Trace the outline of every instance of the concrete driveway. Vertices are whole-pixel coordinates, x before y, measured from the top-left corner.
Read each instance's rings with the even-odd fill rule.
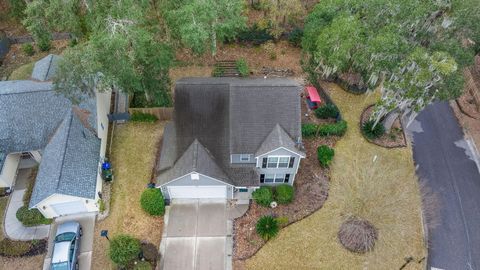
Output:
[[[44,263],[43,269],[48,270],[50,266],[51,258],[53,250],[53,241],[55,233],[56,233],[57,225],[63,223],[67,221],[73,220],[79,222],[82,228],[83,234],[80,241],[80,254],[78,259],[79,265],[79,270],[89,270],[91,265],[92,254],[93,246],[94,230],[95,220],[95,213],[89,213],[87,214],[81,214],[62,217],[57,218],[53,224],[50,231],[47,254]]]
[[[158,269],[171,270],[177,269],[188,270],[204,270],[231,269],[232,240],[231,237],[232,223],[228,218],[226,201],[204,200],[189,200],[175,201],[175,199],[167,210],[165,218],[165,226],[160,249],[162,259]]]

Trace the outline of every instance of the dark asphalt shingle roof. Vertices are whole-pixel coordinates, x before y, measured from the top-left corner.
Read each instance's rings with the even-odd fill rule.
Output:
[[[160,159],[157,165],[157,171],[162,171],[169,168],[173,166],[175,162],[177,157],[176,150],[176,139],[175,126],[173,121],[169,121],[165,126],[163,136],[163,140],[162,144],[163,146],[161,150]]]
[[[161,158],[156,172],[163,178],[161,171],[171,166],[172,160],[177,160],[196,139],[209,151],[219,166],[228,175],[228,183],[238,186],[249,186],[258,184],[258,178],[254,167],[248,166],[231,166],[230,161],[230,154],[255,154],[277,124],[280,124],[291,141],[301,137],[300,124],[300,86],[294,81],[287,79],[249,79],[227,78],[187,78],[177,81],[175,89],[175,105],[172,131],[168,130],[164,135],[162,154],[167,153],[169,157]],[[171,144],[174,140],[168,137],[175,133],[175,146]],[[291,147],[290,142],[285,145]],[[174,168],[180,169],[175,164]]]
[[[178,160],[173,167],[163,173],[158,177],[157,182],[158,185],[161,185],[194,171],[198,173],[212,177],[216,179],[224,181],[228,183],[229,179],[225,173],[219,166],[211,155],[198,140],[194,140],[192,143]]]
[[[273,150],[278,148],[283,147],[301,156],[305,156],[305,154],[296,147],[296,143],[292,139],[281,126],[277,124],[263,142],[256,152],[255,156],[259,156],[267,153]]]

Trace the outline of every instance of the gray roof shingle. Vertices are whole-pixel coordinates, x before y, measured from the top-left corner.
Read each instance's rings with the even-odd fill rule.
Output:
[[[293,147],[283,136],[290,137],[290,141],[301,138],[300,121],[300,86],[294,81],[287,79],[249,79],[227,78],[185,78],[177,81],[175,89],[175,102],[173,131],[167,131],[164,135],[164,141],[161,154],[169,154],[166,158],[161,158],[156,172],[160,174],[159,179],[164,179],[160,170],[171,167],[172,160],[177,160],[173,168],[180,170],[177,165],[179,156],[184,153],[194,140],[198,140],[212,155],[221,169],[228,175],[228,183],[238,186],[249,186],[258,184],[258,176],[256,170],[251,166],[240,166],[230,164],[230,154],[254,154],[262,145],[277,145],[279,138],[269,144],[265,140],[278,123],[284,130],[281,139],[285,139],[284,147]],[[168,138],[171,134],[175,134],[175,139]]]
[[[29,206],[33,207],[46,198],[53,194],[62,194],[94,199],[95,195],[97,176],[99,165],[100,139],[88,128],[84,126],[84,124],[76,111],[71,111],[67,115],[59,128],[49,143],[45,148],[42,161],[40,164],[39,170]]]
[[[178,160],[173,167],[163,173],[159,176],[157,180],[157,184],[160,185],[164,184],[174,179],[178,178],[194,171],[198,173],[212,177],[216,179],[221,180],[226,182],[230,182],[228,177],[218,165],[214,159],[211,155],[198,140],[194,140],[192,143]]]
[[[48,81],[52,80],[54,75],[55,75],[57,69],[58,63],[61,58],[60,56],[49,54],[49,55],[36,62],[33,69],[31,77],[35,80],[44,81]]]
[[[267,153],[273,150],[278,148],[283,147],[299,155],[304,157],[306,155],[296,147],[296,143],[292,139],[281,126],[277,124],[263,142],[256,152],[255,156],[259,156]]]

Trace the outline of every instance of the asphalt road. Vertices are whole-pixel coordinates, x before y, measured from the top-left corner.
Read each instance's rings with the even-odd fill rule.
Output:
[[[417,174],[420,178],[437,196],[440,202],[437,210],[436,227],[429,230],[429,254],[428,261],[429,269],[459,270],[464,269],[471,270],[480,268],[480,174],[464,139],[463,133],[448,103],[443,102],[431,105],[421,112],[409,129],[413,131],[413,149],[415,162],[418,166]]]

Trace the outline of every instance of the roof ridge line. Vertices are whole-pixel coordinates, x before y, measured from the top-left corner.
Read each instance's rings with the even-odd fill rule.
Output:
[[[197,170],[198,154],[198,141],[196,138],[193,143],[194,144],[193,147],[193,170],[195,171]]]
[[[66,153],[68,145],[67,146],[68,139],[70,135],[71,126],[73,121],[73,113],[74,112],[70,111],[70,121],[67,128],[67,133],[65,137],[65,145],[62,156],[62,161],[60,167],[60,172],[59,176],[57,180],[56,187],[55,191],[58,191],[58,189],[61,177],[62,177],[64,164]]]

